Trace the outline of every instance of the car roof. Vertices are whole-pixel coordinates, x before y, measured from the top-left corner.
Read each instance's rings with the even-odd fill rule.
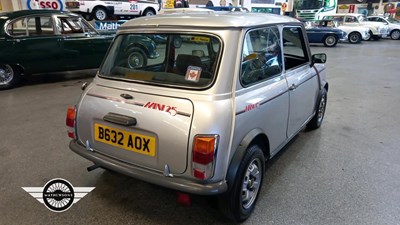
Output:
[[[23,16],[33,15],[42,14],[58,14],[73,15],[77,15],[69,12],[68,12],[56,10],[18,10],[20,11],[6,12],[0,13],[0,19],[2,19],[4,20],[17,18]]]
[[[206,12],[202,11],[196,12],[191,12],[164,14],[153,16],[136,18],[125,23],[118,29],[123,30],[131,28],[146,27],[186,27],[231,28],[253,27],[263,25],[285,23],[296,23],[301,24],[298,20],[291,17],[283,16],[272,14],[237,12],[226,12],[208,11]]]

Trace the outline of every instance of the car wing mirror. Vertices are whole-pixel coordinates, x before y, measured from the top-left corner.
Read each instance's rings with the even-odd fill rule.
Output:
[[[315,63],[325,63],[327,60],[327,55],[324,53],[319,53],[317,54],[313,54],[311,60],[311,66],[310,64],[311,68]]]

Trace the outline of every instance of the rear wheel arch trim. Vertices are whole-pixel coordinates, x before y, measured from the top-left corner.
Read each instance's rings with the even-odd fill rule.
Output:
[[[257,128],[252,130],[243,138],[235,152],[231,160],[230,160],[226,176],[226,180],[228,185],[228,192],[232,187],[232,182],[234,182],[237,173],[242,160],[246,152],[249,147],[255,144],[262,148],[266,160],[270,158],[269,140],[267,136],[261,129]]]

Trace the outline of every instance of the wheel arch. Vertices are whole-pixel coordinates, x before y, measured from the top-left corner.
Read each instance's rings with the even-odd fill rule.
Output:
[[[145,13],[150,10],[151,11],[155,14],[153,15],[157,15],[157,10],[154,8],[150,6],[147,7],[142,11],[141,16],[145,16]]]
[[[97,9],[104,9],[106,12],[108,17],[109,16],[114,15],[114,7],[112,6],[96,5],[97,6],[93,7],[92,12],[93,17],[95,17],[94,13],[96,10]]]
[[[332,32],[328,33],[327,33],[323,36],[323,40],[325,40],[326,37],[330,36],[334,36],[338,39],[339,39],[338,35],[336,33]]]
[[[142,50],[146,55],[148,57],[150,57],[150,52],[147,47],[142,44],[138,43],[134,43],[130,45],[127,48],[128,52],[131,48],[138,48]]]
[[[261,129],[257,128],[252,130],[242,139],[242,140],[239,145],[234,154],[231,161],[230,161],[226,177],[226,180],[228,184],[228,192],[232,187],[232,185],[231,185],[234,181],[239,168],[241,162],[246,152],[249,147],[256,144],[259,145],[262,150],[264,154],[265,159],[269,159],[270,157],[270,147],[269,140],[267,136]]]

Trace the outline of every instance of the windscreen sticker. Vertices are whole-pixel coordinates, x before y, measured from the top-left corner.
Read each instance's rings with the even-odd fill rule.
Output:
[[[187,81],[197,82],[199,81],[202,69],[201,67],[193,66],[188,66],[186,73],[185,78]]]
[[[190,40],[194,42],[199,42],[208,43],[210,42],[210,38],[206,37],[198,36],[192,36]]]

